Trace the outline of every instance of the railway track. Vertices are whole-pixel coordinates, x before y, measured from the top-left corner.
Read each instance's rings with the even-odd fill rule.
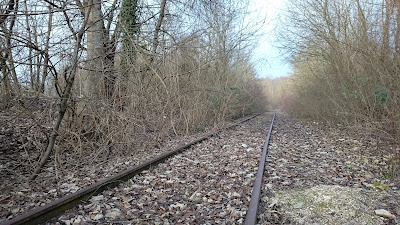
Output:
[[[73,208],[83,202],[88,201],[91,197],[102,193],[104,190],[116,187],[122,182],[129,181],[132,177],[169,159],[183,152],[187,149],[196,144],[215,136],[219,131],[200,138],[170,151],[152,159],[144,163],[121,172],[116,175],[82,189],[72,194],[63,197],[51,203],[41,207],[36,208],[31,211],[5,222],[4,225],[15,224],[40,224],[45,222],[62,214],[67,210]],[[255,224],[257,220],[257,211],[260,198],[261,187],[266,155],[268,150],[268,145],[275,117],[275,114],[274,114],[263,149],[259,164],[256,178],[253,186],[250,204],[246,214],[246,218],[243,224]],[[241,120],[225,128],[227,129],[232,128],[257,116],[255,115]]]
[[[265,142],[260,160],[258,169],[255,182],[254,182],[252,194],[249,206],[246,216],[244,225],[255,225],[257,221],[257,216],[261,193],[263,179],[265,166],[266,157],[268,153],[268,148],[269,142],[271,135],[276,114],[274,114],[274,115],[271,122]]]

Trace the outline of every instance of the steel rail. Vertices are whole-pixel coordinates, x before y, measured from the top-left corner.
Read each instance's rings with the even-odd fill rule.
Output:
[[[201,142],[219,133],[224,129],[229,129],[253,118],[259,115],[259,114],[247,117],[210,134],[208,134],[189,143],[180,146],[145,162],[141,164],[127,169],[113,176],[100,181],[84,188],[74,193],[65,196],[50,203],[27,212],[3,223],[3,225],[15,225],[20,224],[29,225],[45,223],[49,220],[78,205],[82,202],[88,200],[92,196],[102,192],[106,189],[115,187],[120,183],[128,180],[139,173],[165,161],[169,158],[182,152],[193,145]]]
[[[261,157],[260,156],[260,161],[256,179],[253,186],[252,194],[248,210],[246,216],[244,224],[247,225],[255,225],[257,221],[257,215],[260,198],[262,185],[264,169],[265,169],[265,165],[266,157],[268,153],[268,148],[274,121],[276,116],[276,114],[274,113],[268,133],[264,145]]]

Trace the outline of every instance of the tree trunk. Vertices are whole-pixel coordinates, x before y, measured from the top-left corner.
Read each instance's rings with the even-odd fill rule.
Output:
[[[40,171],[47,161],[54,147],[60,126],[65,114],[68,104],[68,100],[69,100],[77,71],[81,41],[86,29],[88,21],[88,17],[86,16],[84,21],[78,33],[73,55],[72,65],[69,71],[69,75],[66,82],[66,87],[61,97],[60,107],[58,116],[52,128],[52,131],[50,135],[48,144],[45,152],[40,161],[38,165],[29,179],[34,180],[38,175]],[[87,16],[90,12],[90,6],[86,14]]]
[[[400,54],[400,2],[396,1],[395,3],[395,7],[397,11],[396,16],[396,25],[395,42],[395,51],[394,60],[397,64]]]
[[[390,52],[389,38],[390,18],[391,12],[391,8],[390,4],[388,0],[385,0],[382,4],[382,11],[383,35],[383,40],[382,59],[385,63],[386,62],[389,60]]]
[[[155,55],[158,44],[158,41],[159,33],[163,20],[165,12],[165,10],[166,0],[162,0],[160,7],[160,11],[159,16],[155,30],[153,39],[152,52],[151,60],[153,60],[153,59]]]
[[[89,16],[87,36],[87,40],[88,44],[87,49],[87,62],[86,66],[87,70],[87,75],[85,80],[83,81],[84,93],[88,98],[93,99],[100,99],[101,87],[101,82],[104,75],[105,52],[104,41],[104,31],[105,29],[103,19],[103,14],[101,10],[101,0],[93,0],[93,4],[89,5],[89,8],[91,8],[91,12]]]

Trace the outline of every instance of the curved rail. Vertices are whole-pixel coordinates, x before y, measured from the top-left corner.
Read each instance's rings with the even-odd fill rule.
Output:
[[[74,193],[67,195],[48,204],[34,209],[3,223],[3,225],[20,224],[24,224],[28,225],[35,224],[40,224],[45,222],[80,204],[83,201],[87,201],[90,197],[99,193],[108,188],[112,188],[118,185],[119,183],[124,182],[143,171],[163,162],[169,158],[182,152],[193,145],[201,142],[219,133],[222,129],[220,130],[204,136],[186,144],[169,151],[145,162],[142,164],[132,167],[117,174],[82,189]],[[258,116],[258,114],[245,118],[235,123],[224,128],[225,129],[231,128]]]
[[[272,119],[272,120],[266,139],[263,149],[262,155],[261,156],[258,170],[255,182],[254,183],[253,189],[248,211],[247,212],[244,224],[247,225],[255,225],[257,221],[257,214],[261,191],[264,170],[266,157],[268,153],[268,147],[271,134],[273,128],[273,124],[276,116],[275,112]]]

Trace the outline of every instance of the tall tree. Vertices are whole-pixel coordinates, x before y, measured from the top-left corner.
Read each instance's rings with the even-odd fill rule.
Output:
[[[84,90],[85,95],[90,98],[99,100],[103,99],[112,102],[113,98],[114,87],[116,76],[114,71],[115,53],[119,36],[119,24],[117,24],[113,32],[111,32],[111,24],[113,21],[113,13],[109,13],[108,17],[105,17],[102,11],[102,0],[94,0],[92,5],[88,5],[91,9],[88,22],[87,41],[87,62],[86,66],[87,74],[86,78],[83,82]],[[116,9],[117,0],[115,0],[110,10],[112,12]]]
[[[125,64],[131,62],[133,62],[135,54],[136,45],[138,41],[140,29],[139,18],[139,13],[138,0],[122,0],[122,6],[120,18],[121,22],[122,44],[123,54],[122,63]]]
[[[16,22],[17,14],[18,10],[19,0],[9,0],[8,4],[4,4],[0,9],[0,26],[2,37],[1,36],[0,55],[0,64],[2,76],[0,77],[1,81],[3,100],[6,107],[9,100],[16,92],[20,95],[20,88],[19,83],[15,69],[12,50],[12,40],[14,33],[14,27]],[[13,83],[14,87],[11,87]]]

